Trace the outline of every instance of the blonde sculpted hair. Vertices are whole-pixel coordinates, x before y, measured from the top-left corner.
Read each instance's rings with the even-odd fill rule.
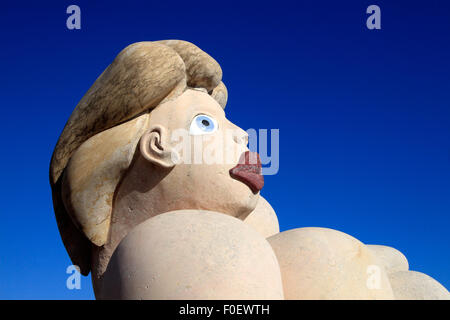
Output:
[[[179,96],[188,88],[204,88],[224,109],[227,98],[227,91],[222,81],[222,71],[218,63],[206,53],[191,43],[178,40],[134,43],[122,50],[114,60],[97,79],[75,108],[64,128],[55,147],[50,166],[50,182],[56,219],[63,242],[73,263],[79,266],[82,274],[86,275],[90,272],[91,245],[101,246],[105,244],[108,237],[114,194],[121,179],[132,161],[137,143],[148,126],[151,110],[163,103]]]

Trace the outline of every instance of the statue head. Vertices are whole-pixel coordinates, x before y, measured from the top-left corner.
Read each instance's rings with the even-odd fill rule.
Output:
[[[263,184],[259,159],[247,149],[247,133],[225,118],[224,109],[228,92],[221,81],[222,72],[217,62],[193,44],[184,41],[171,40],[165,41],[135,43],[122,50],[109,67],[101,74],[76,107],[68,121],[56,145],[50,165],[50,176],[55,212],[62,239],[74,264],[79,265],[82,273],[89,274],[93,249],[109,246],[109,255],[130,229],[154,215],[174,210],[195,209],[215,211],[243,219],[255,208]],[[96,265],[101,258],[94,257]]]

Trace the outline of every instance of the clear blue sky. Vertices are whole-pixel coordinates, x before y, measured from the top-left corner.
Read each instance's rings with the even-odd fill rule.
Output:
[[[221,64],[229,94],[227,117],[243,128],[280,128],[280,172],[268,177],[262,193],[277,212],[282,230],[308,226],[330,227],[347,233],[366,243],[390,245],[399,249],[408,257],[411,269],[427,273],[450,289],[450,3],[446,1],[276,1],[272,2],[224,1],[82,1],[9,1],[1,4],[0,12],[2,141],[0,162],[2,170],[0,213],[0,299],[92,299],[90,277],[84,277],[81,290],[66,290],[66,267],[71,263],[60,239],[53,213],[48,174],[50,157],[63,126],[81,97],[122,48],[136,41],[171,39],[190,40],[209,53]],[[80,5],[82,15],[81,30],[67,30],[66,25],[66,7],[71,4]],[[371,3],[381,6],[381,30],[368,30],[365,25],[366,9]]]

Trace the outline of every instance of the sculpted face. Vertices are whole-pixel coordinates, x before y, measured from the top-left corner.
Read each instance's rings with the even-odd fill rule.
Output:
[[[173,210],[194,209],[212,210],[244,219],[256,206],[261,186],[255,186],[251,179],[240,179],[229,172],[236,166],[244,153],[248,151],[247,144],[247,133],[229,121],[220,105],[206,93],[200,90],[187,89],[181,96],[157,107],[150,115],[149,128],[140,139],[138,160],[130,169],[128,176],[133,180],[123,185],[127,192],[134,192],[144,207],[148,202],[145,195],[145,189],[151,187],[163,201],[158,201],[162,206],[155,208],[160,213]],[[153,187],[155,177],[159,178]],[[119,197],[123,192],[119,189]]]
[[[433,280],[409,272],[406,257],[402,261],[402,270],[388,275],[384,268],[394,263],[350,236],[332,229],[316,228],[302,228],[280,232],[276,214],[267,201],[258,197],[264,183],[259,157],[247,149],[248,135],[227,119],[223,110],[227,101],[227,92],[218,63],[194,44],[178,40],[135,43],[124,49],[100,76],[78,104],[65,126],[53,153],[50,168],[50,181],[56,218],[63,241],[74,264],[79,266],[83,276],[91,272],[96,299],[389,299],[401,297],[416,299],[440,297],[448,300],[448,291]],[[378,285],[369,286],[368,276],[378,276]],[[378,271],[369,275],[369,269]]]
[[[192,43],[176,40],[135,43],[122,50],[80,101],[68,121],[55,147],[50,167],[50,181],[56,217],[63,241],[74,264],[79,265],[83,276],[91,272],[96,297],[102,297],[103,275],[118,245],[139,226],[156,216],[164,216],[163,213],[174,212],[184,218],[184,213],[195,210],[203,220],[202,213],[209,211],[222,218],[226,215],[238,218],[230,221],[244,220],[256,207],[260,191],[264,184],[259,157],[247,149],[248,138],[247,133],[226,119],[223,109],[227,101],[227,90],[222,81],[222,70],[215,60]],[[145,236],[140,243],[132,246],[140,250],[154,248],[155,244]],[[180,227],[191,232],[191,224]],[[146,264],[132,267],[146,268]]]
[[[181,215],[190,210],[206,210],[231,216],[244,220],[256,207],[263,181],[258,164],[238,164],[241,159],[251,156],[247,147],[248,137],[246,132],[229,121],[225,116],[223,109],[210,95],[200,90],[189,89],[177,98],[160,105],[151,112],[147,130],[142,135],[136,149],[134,159],[118,188],[114,201],[109,242],[99,251],[98,260],[94,261],[93,279],[97,297],[110,290],[102,289],[101,276],[106,269],[110,258],[122,241],[138,227],[153,217],[166,212],[177,212]],[[132,244],[141,250],[154,247],[148,237],[144,237],[140,243]],[[106,285],[116,285],[114,278],[106,281]]]

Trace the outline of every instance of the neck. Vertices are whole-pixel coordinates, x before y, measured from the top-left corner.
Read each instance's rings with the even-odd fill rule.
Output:
[[[163,187],[160,182],[165,178],[170,171],[170,169],[155,168],[153,164],[138,156],[133,162],[119,185],[113,201],[113,208],[111,216],[111,222],[108,241],[104,246],[100,247],[94,246],[92,253],[92,279],[96,296],[99,291],[102,276],[106,269],[110,259],[116,248],[123,238],[136,226],[155,215],[176,209],[168,207],[167,201],[160,201],[164,198],[163,191]]]

